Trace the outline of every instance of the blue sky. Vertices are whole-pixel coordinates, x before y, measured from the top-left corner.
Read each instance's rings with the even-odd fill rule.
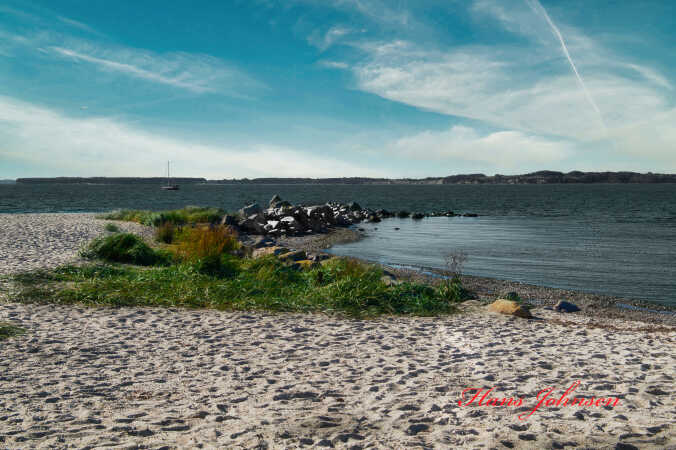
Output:
[[[618,2],[614,1],[462,0],[429,1],[381,0],[115,1],[4,1],[0,5],[0,179],[30,176],[159,176],[167,159],[173,161],[176,176],[202,176],[213,179],[270,176],[364,176],[419,177],[481,172],[511,174],[539,170],[621,170],[676,172],[676,51],[675,4],[667,1]]]

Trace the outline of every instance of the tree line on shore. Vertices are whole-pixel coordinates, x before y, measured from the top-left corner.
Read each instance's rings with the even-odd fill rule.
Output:
[[[506,184],[533,184],[616,183],[676,183],[676,174],[668,174],[628,172],[589,172],[573,171],[566,173],[555,171],[540,171],[519,175],[504,175],[498,174],[491,176],[483,174],[462,174],[443,177],[429,177],[420,179],[404,178],[399,179],[355,177],[331,178],[280,178],[276,177],[209,180],[205,178],[172,178],[172,182],[178,184],[204,183],[213,184],[344,184]],[[159,177],[55,177],[51,178],[43,177],[41,178],[17,178],[16,183],[68,183],[73,184],[82,183],[105,184],[147,184],[151,183],[160,184],[167,179]]]

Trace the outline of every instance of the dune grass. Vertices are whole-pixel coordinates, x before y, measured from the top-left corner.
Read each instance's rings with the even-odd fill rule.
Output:
[[[16,336],[24,334],[25,330],[17,326],[10,324],[11,323],[0,322],[0,341]]]
[[[225,214],[224,210],[218,208],[208,207],[187,206],[181,209],[162,211],[136,210],[120,210],[98,216],[100,218],[110,220],[116,220],[136,222],[148,226],[159,226],[166,223],[170,223],[176,226],[197,223],[213,223],[219,221],[221,217]]]
[[[115,262],[135,264],[145,266],[167,264],[169,259],[167,255],[150,248],[140,237],[130,233],[117,233],[112,235],[99,237],[89,243],[87,247],[80,252],[81,256],[91,259],[101,259],[111,262]]]
[[[219,274],[204,273],[197,262],[185,262],[163,267],[143,267],[112,264],[98,264],[86,266],[68,266],[37,274],[15,277],[21,287],[17,300],[69,304],[76,303],[105,306],[151,306],[306,312],[342,313],[360,317],[393,314],[433,315],[453,312],[456,299],[452,301],[439,294],[439,290],[422,284],[406,283],[388,286],[381,279],[382,271],[374,266],[352,263],[341,258],[305,271],[297,270],[272,256],[256,259],[244,259],[229,255],[222,255],[220,267],[229,267],[227,271],[221,270]]]

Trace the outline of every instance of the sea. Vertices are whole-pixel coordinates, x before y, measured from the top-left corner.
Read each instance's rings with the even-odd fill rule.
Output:
[[[387,264],[424,269],[446,269],[448,255],[465,254],[464,273],[546,286],[591,292],[676,306],[676,184],[582,184],[548,185],[236,185],[201,184],[183,185],[179,191],[161,191],[158,186],[142,184],[19,184],[0,184],[0,213],[53,212],[100,212],[118,209],[142,209],[159,210],[183,207],[187,205],[214,206],[233,211],[253,201],[266,204],[275,193],[295,204],[320,204],[328,201],[357,202],[363,207],[426,212],[451,210],[457,213],[476,213],[479,217],[430,217],[419,220],[392,218],[377,224],[360,224],[366,237],[360,241],[336,246],[330,252]]]

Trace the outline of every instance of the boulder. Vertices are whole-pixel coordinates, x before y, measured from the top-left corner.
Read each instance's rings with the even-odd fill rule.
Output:
[[[269,202],[269,207],[275,207],[276,204],[281,202],[282,200],[280,196],[276,194],[271,198],[271,199]]]
[[[576,305],[572,303],[565,301],[559,301],[554,307],[555,311],[567,313],[576,312],[580,311],[580,308]]]
[[[411,218],[417,220],[419,220],[425,217],[425,214],[417,212],[413,214],[412,214]]]
[[[257,203],[253,203],[253,204],[248,205],[243,208],[240,210],[240,214],[244,217],[248,217],[255,214],[261,213],[262,211],[261,207]]]
[[[362,209],[360,205],[357,203],[355,202],[351,202],[347,205],[347,209],[351,211],[359,211]]]
[[[222,219],[221,221],[221,225],[230,226],[236,226],[238,221],[237,217],[234,215],[230,214],[226,214]]]
[[[283,261],[298,261],[307,259],[306,251],[302,250],[297,250],[295,251],[290,251],[286,253],[279,254],[279,259]]]
[[[252,258],[258,258],[270,255],[276,255],[285,254],[289,252],[288,248],[277,246],[270,247],[266,247],[254,249],[252,253]]]
[[[508,315],[524,318],[532,318],[530,311],[518,303],[510,300],[499,299],[494,302],[488,306],[488,310],[498,313]]]
[[[465,217],[478,217],[478,214],[474,213],[466,213],[462,215]]]
[[[238,222],[238,227],[242,230],[254,234],[265,234],[266,231],[263,225],[256,220],[248,218]]]
[[[284,227],[285,228],[298,228],[300,225],[296,219],[292,216],[286,216],[280,219],[280,226]]]
[[[407,211],[402,211],[404,210],[400,211],[395,215],[400,218],[406,218],[410,216],[410,213]]]

